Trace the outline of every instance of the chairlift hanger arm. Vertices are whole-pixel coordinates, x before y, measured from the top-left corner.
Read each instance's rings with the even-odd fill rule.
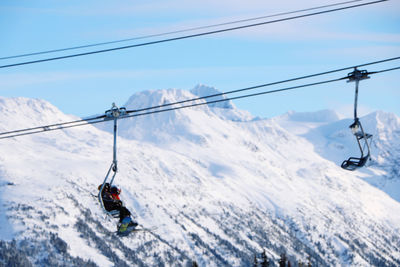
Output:
[[[126,108],[124,107],[119,108],[114,104],[116,103],[112,103],[112,108],[106,111],[105,112],[105,120],[111,120],[111,118],[114,122],[113,133],[113,156],[112,169],[116,174],[117,170],[117,120],[121,117],[127,115]],[[112,179],[110,185],[114,179],[115,175],[114,175]]]

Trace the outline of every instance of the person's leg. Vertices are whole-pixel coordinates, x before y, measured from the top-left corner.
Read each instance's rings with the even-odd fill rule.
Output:
[[[120,222],[122,222],[122,221],[125,217],[129,217],[131,214],[129,210],[125,207],[121,207],[119,208],[120,214]]]

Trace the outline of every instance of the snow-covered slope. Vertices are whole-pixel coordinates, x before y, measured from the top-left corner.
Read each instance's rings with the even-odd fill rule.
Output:
[[[378,111],[370,114],[360,119],[365,131],[373,135],[371,143],[371,161],[367,163],[368,168],[359,169],[356,175],[373,185],[384,191],[396,200],[400,202],[400,118],[392,113]],[[338,165],[344,160],[351,156],[360,156],[360,152],[355,138],[348,127],[353,121],[350,119],[339,120],[339,117],[332,111],[325,110],[325,111],[306,113],[300,113],[290,112],[279,117],[272,119],[286,129],[297,135],[305,138],[314,145],[314,150],[323,157],[334,162]]]
[[[275,261],[284,251],[291,259],[305,261],[309,255],[315,266],[400,266],[400,203],[360,178],[377,177],[375,173],[399,168],[385,155],[394,133],[398,134],[397,117],[393,116],[394,124],[382,127],[382,140],[375,145],[381,163],[367,171],[348,172],[343,170],[324,153],[322,149],[336,149],[336,154],[348,152],[329,146],[320,133],[327,133],[323,127],[331,127],[333,132],[347,129],[348,122],[336,121],[335,115],[313,114],[313,122],[307,123],[307,116],[282,117],[268,120],[252,120],[252,116],[231,104],[213,105],[126,119],[119,122],[118,157],[120,169],[115,182],[122,187],[122,199],[143,226],[159,226],[154,233],[138,233],[125,238],[116,238],[114,234],[116,221],[105,216],[94,196],[112,160],[112,134],[104,130],[112,127],[106,123],[99,128],[89,126],[16,138],[0,140],[0,171],[1,227],[0,232],[2,255],[11,255],[12,260],[21,264],[31,262],[34,266],[77,265],[122,266],[185,266],[194,260],[201,266],[251,266],[255,254],[265,249],[269,258]],[[48,103],[39,100],[2,98],[0,108],[5,115],[0,122],[2,131],[75,119],[62,113]],[[126,105],[127,109],[135,109],[202,96],[211,88],[200,86],[191,92],[176,90],[149,91],[133,95]],[[398,158],[399,150],[389,152]]]

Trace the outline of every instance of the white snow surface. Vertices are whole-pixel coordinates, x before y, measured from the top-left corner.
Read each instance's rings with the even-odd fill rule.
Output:
[[[248,112],[239,110],[231,103],[214,104],[118,120],[118,173],[115,181],[122,189],[121,198],[140,223],[146,227],[158,226],[153,233],[137,233],[121,239],[114,236],[117,220],[105,216],[95,197],[112,160],[112,122],[8,139],[0,140],[0,212],[0,239],[7,243],[14,239],[18,247],[36,267],[49,265],[49,259],[73,266],[73,259],[80,258],[100,266],[153,266],[162,263],[168,266],[183,266],[194,260],[201,266],[250,266],[255,254],[266,250],[268,257],[276,262],[282,252],[286,252],[292,261],[306,261],[309,254],[315,266],[400,266],[400,118],[393,114],[378,111],[361,118],[365,130],[374,135],[372,146],[372,159],[368,167],[352,172],[340,169],[340,162],[358,153],[354,138],[347,127],[353,122],[349,119],[342,120],[332,111],[301,113],[292,112],[270,119],[254,119]],[[43,100],[20,98],[0,98],[0,132],[73,120],[77,118],[65,114]],[[124,106],[130,111],[217,93],[215,88],[199,85],[190,92],[174,89],[142,92],[132,96]]]

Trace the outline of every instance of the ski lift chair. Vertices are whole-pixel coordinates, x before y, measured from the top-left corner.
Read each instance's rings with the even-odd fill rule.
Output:
[[[371,134],[365,133],[360,122],[357,117],[354,123],[349,126],[349,127],[353,133],[357,140],[358,145],[361,153],[361,157],[351,157],[343,162],[341,165],[342,168],[348,170],[352,171],[365,165],[370,157],[370,147],[368,141],[372,136]],[[367,152],[365,156],[365,148],[367,148]],[[362,141],[365,144],[361,145]]]
[[[118,218],[120,214],[119,210],[113,210],[109,211],[105,209],[104,203],[102,197],[102,193],[107,182],[110,176],[111,171],[113,171],[114,172],[109,183],[110,187],[111,187],[117,172],[117,120],[121,117],[126,115],[126,109],[123,107],[119,108],[113,103],[111,109],[106,111],[105,114],[105,120],[113,120],[114,124],[113,139],[113,160],[104,180],[102,185],[99,191],[98,198],[102,208],[109,215],[115,218]]]
[[[358,70],[356,67],[353,72],[349,73],[347,77],[349,82],[355,82],[355,90],[354,113],[354,121],[349,127],[356,138],[361,153],[361,157],[351,157],[343,162],[341,165],[342,168],[348,170],[353,171],[358,168],[363,167],[370,158],[370,146],[368,141],[373,135],[365,133],[357,115],[358,90],[360,80],[369,79],[368,72],[365,70]],[[365,149],[367,149],[366,154]]]

